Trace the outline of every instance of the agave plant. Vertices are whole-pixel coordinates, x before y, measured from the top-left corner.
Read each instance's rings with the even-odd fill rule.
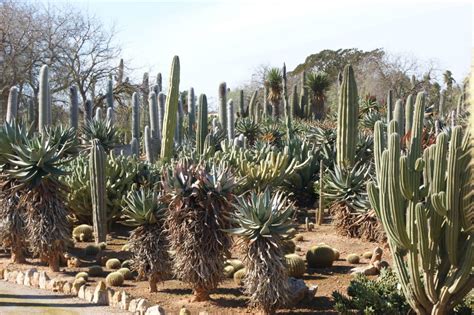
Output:
[[[70,227],[67,220],[68,212],[64,203],[65,187],[58,178],[66,173],[63,169],[65,163],[67,163],[66,152],[73,150],[72,143],[76,140],[65,138],[61,141],[54,143],[49,139],[47,133],[43,133],[25,141],[26,142],[12,145],[14,154],[5,154],[10,167],[4,171],[15,183],[11,191],[19,194],[18,206],[25,208],[26,228],[31,251],[40,257],[43,261],[47,261],[52,271],[59,271],[60,256],[64,250],[64,242],[70,238]]]
[[[117,133],[116,129],[113,124],[110,120],[99,120],[93,119],[88,121],[82,128],[82,139],[87,143],[94,139],[98,139],[100,143],[106,152],[112,150],[117,143]]]
[[[365,128],[369,129],[373,131],[374,129],[375,123],[380,120],[385,120],[382,116],[378,111],[368,111],[362,118],[360,122],[361,126],[364,128]]]
[[[228,231],[240,237],[239,243],[246,254],[244,262],[247,271],[243,280],[246,294],[250,296],[250,304],[263,310],[265,314],[271,314],[278,308],[289,304],[291,294],[288,279],[287,271],[283,262],[283,246],[282,241],[290,234],[293,226],[291,219],[293,207],[281,193],[277,193],[272,197],[268,189],[259,194],[253,192],[248,196],[242,196],[237,198],[233,220],[236,227]]]
[[[130,191],[128,195],[124,198],[125,205],[122,213],[125,218],[122,224],[136,228],[131,233],[128,242],[132,256],[132,268],[137,271],[139,278],[148,278],[150,292],[157,292],[157,281],[165,279],[169,272],[170,266],[170,258],[167,250],[168,244],[164,228],[165,206],[159,200],[159,195],[154,191],[148,188],[142,188],[137,191]]]
[[[241,134],[245,136],[247,140],[249,145],[253,145],[260,135],[260,128],[259,124],[255,122],[250,118],[242,118],[244,119],[239,119],[236,124],[236,128],[235,128],[237,135]]]
[[[279,110],[280,103],[282,96],[282,89],[283,91],[282,82],[283,77],[282,72],[279,68],[271,68],[266,75],[265,85],[268,90],[268,96],[267,98],[272,107],[272,114],[274,118],[279,118],[280,114],[280,108]]]
[[[311,91],[312,97],[311,111],[314,116],[314,118],[320,120],[324,118],[325,114],[325,102],[326,98],[324,93],[329,89],[331,82],[327,74],[323,72],[312,72],[307,74],[306,81],[306,87]]]
[[[224,267],[224,258],[228,253],[231,243],[231,237],[224,230],[230,228],[230,203],[233,197],[232,191],[234,184],[233,175],[225,168],[215,164],[212,168],[207,168],[202,165],[189,165],[179,162],[173,171],[164,175],[165,200],[169,203],[169,213],[166,221],[174,272],[177,277],[191,286],[193,290],[194,300],[199,301],[208,300],[210,290],[215,289],[221,281],[223,276],[222,271]]]
[[[271,123],[263,126],[261,134],[260,139],[261,140],[269,144],[278,148],[282,148],[283,146],[283,137],[285,134],[280,125],[276,123]]]
[[[25,229],[26,224],[25,209],[18,204],[20,196],[18,192],[12,189],[16,185],[16,181],[4,173],[11,167],[8,160],[9,155],[14,154],[13,145],[18,145],[26,142],[29,136],[27,130],[21,125],[12,120],[11,124],[6,122],[0,130],[0,169],[1,173],[0,178],[0,241],[4,248],[10,248],[11,252],[11,261],[14,263],[23,263],[25,260],[24,250],[27,244]]]

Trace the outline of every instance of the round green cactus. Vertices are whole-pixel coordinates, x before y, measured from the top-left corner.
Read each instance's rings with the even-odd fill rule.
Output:
[[[132,261],[130,260],[126,260],[122,262],[121,266],[122,268],[126,268],[131,269]]]
[[[73,238],[77,241],[85,241],[83,242],[91,241],[93,238],[93,227],[89,225],[85,224],[83,224],[74,228],[72,234]]]
[[[121,261],[115,258],[110,258],[112,259],[107,260],[105,265],[107,269],[119,269],[121,266]]]
[[[133,275],[131,271],[129,270],[131,269],[125,268],[121,268],[117,271],[123,275],[125,280],[129,280],[133,279]]]
[[[104,242],[99,243],[98,245],[101,250],[105,250],[107,246],[108,245]]]
[[[232,265],[228,265],[224,267],[224,276],[228,278],[232,278],[234,273],[235,273],[235,270],[233,266]]]
[[[83,279],[87,281],[89,276],[90,275],[86,272],[80,272],[76,274],[75,279],[83,278]]]
[[[102,275],[103,273],[104,272],[102,267],[98,265],[94,265],[88,268],[88,272],[89,276],[93,277],[97,277]]]
[[[107,275],[106,280],[107,285],[110,286],[119,286],[123,285],[124,281],[124,277],[121,272],[115,271],[117,272],[113,272]]]
[[[97,255],[100,251],[100,247],[99,247],[96,245],[87,245],[84,250],[86,255],[88,256],[92,256]]]
[[[358,264],[360,260],[360,259],[359,255],[355,254],[349,254],[346,259],[346,261],[352,264]]]
[[[234,269],[234,271],[237,271],[244,268],[244,266],[241,260],[235,259],[230,259],[226,261],[226,264],[232,266]]]
[[[244,268],[235,272],[233,276],[234,282],[235,284],[239,286],[243,285],[243,279],[246,274],[246,269]]]
[[[368,252],[363,253],[362,257],[364,257],[366,259],[371,259],[373,255],[374,254],[370,251],[366,251]]]
[[[82,286],[86,284],[87,283],[85,279],[81,277],[76,279],[75,279],[73,283],[73,287],[78,289]]]
[[[340,256],[340,252],[336,249],[333,248],[334,256],[334,260],[336,260],[334,261],[339,260]]]
[[[301,278],[304,274],[306,270],[305,262],[304,261],[299,255],[295,254],[289,254],[285,256],[284,260],[285,264],[286,268],[287,268],[288,276],[297,278]]]
[[[335,255],[333,249],[326,245],[318,245],[309,249],[306,255],[306,260],[308,264],[308,267],[313,268],[322,268],[331,267],[335,259]]]
[[[296,245],[294,241],[292,240],[286,240],[282,241],[282,250],[285,254],[289,254],[294,253],[296,249]]]

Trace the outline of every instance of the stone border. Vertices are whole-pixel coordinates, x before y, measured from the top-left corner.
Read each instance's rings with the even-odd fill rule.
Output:
[[[64,294],[73,297],[77,297],[91,303],[101,306],[107,306],[141,315],[165,315],[165,311],[161,306],[157,305],[152,306],[149,300],[141,298],[134,298],[124,290],[115,290],[106,286],[105,281],[100,281],[94,289],[86,284],[79,287],[72,282],[57,277],[51,280],[45,271],[39,271],[35,268],[30,268],[25,272],[17,270],[0,269],[0,280],[18,284],[35,288],[43,289]],[[204,315],[208,312],[200,312],[200,315]]]

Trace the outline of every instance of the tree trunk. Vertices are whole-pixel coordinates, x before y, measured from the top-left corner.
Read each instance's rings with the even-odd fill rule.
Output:
[[[201,288],[197,288],[193,290],[194,298],[191,300],[194,302],[208,301],[210,299],[209,292],[205,289]]]
[[[149,280],[149,289],[151,293],[159,291],[157,289],[158,275],[155,273],[154,273],[150,275]]]
[[[48,258],[48,263],[49,267],[52,272],[58,272],[59,270],[59,253],[55,252],[53,254],[52,252]]]
[[[22,247],[20,246],[12,246],[11,253],[11,262],[14,263],[25,263],[25,258]]]
[[[272,114],[273,118],[278,119],[280,116],[279,106],[279,102],[272,102]]]

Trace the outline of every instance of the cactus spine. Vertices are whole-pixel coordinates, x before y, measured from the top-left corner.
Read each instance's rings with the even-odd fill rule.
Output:
[[[106,193],[105,189],[106,185],[105,172],[106,154],[98,139],[94,139],[91,144],[90,159],[90,171],[91,193],[93,218],[95,242],[98,244],[106,241],[107,230],[106,207]]]
[[[43,133],[46,127],[49,123],[48,119],[50,108],[49,96],[50,90],[49,92],[48,69],[48,65],[43,65],[40,70],[39,89],[39,104],[38,127],[39,133]]]
[[[339,94],[338,115],[336,149],[337,157],[336,155],[337,164],[342,168],[352,167],[354,158],[358,131],[357,127],[358,119],[358,100],[357,87],[353,69],[351,65],[346,65],[344,69],[343,78]]]
[[[139,129],[140,124],[139,103],[139,97],[137,92],[134,92],[132,96],[132,138],[137,138],[138,140],[140,136]]]
[[[208,130],[208,116],[207,99],[205,94],[201,94],[199,99],[199,103],[197,116],[197,120],[196,143],[196,149],[199,155],[204,152],[205,140],[207,136]]]
[[[227,89],[226,84],[227,83],[223,82],[219,85],[218,96],[219,116],[219,121],[222,129],[226,132],[227,124],[227,118],[226,101],[227,103],[226,97]]]
[[[393,114],[394,116],[394,120],[397,121],[398,128],[400,136],[401,135],[405,135],[405,121],[403,104],[401,100],[397,100],[397,102],[396,102]]]
[[[388,91],[386,108],[387,112],[387,124],[392,120],[393,116],[393,90],[389,89],[391,90]]]
[[[227,104],[227,130],[228,140],[232,142],[235,137],[234,128],[235,123],[234,118],[234,106],[232,98],[231,100],[230,98]]]
[[[72,86],[69,90],[70,102],[70,127],[71,127],[77,130],[78,128],[78,118],[79,114],[78,109],[78,94],[76,86]]]
[[[145,126],[144,133],[144,143],[146,158],[149,163],[153,163],[154,162],[154,158],[152,142],[151,132],[149,126]]]
[[[437,137],[436,143],[422,151],[422,140],[425,100],[423,91],[417,95],[411,135],[406,155],[401,155],[400,140],[395,120],[390,123],[387,149],[377,136],[374,140],[374,149],[383,153],[375,156],[375,162],[379,167],[376,172],[377,183],[371,182],[367,185],[370,201],[382,223],[387,235],[394,259],[394,263],[403,292],[408,302],[417,314],[448,314],[473,287],[474,279],[471,273],[474,260],[473,222],[468,217],[473,201],[468,197],[472,189],[472,164],[470,164],[468,137],[463,138],[461,127],[454,126],[449,144],[447,133],[441,132]]]
[[[173,152],[173,138],[176,127],[177,113],[178,109],[179,93],[180,69],[179,57],[175,56],[173,60],[171,70],[169,84],[169,94],[166,100],[165,111],[164,115],[162,136],[161,147],[161,157],[164,161],[168,161],[171,159]]]
[[[196,122],[195,103],[195,95],[194,90],[192,87],[189,89],[188,96],[188,127],[189,131],[188,132],[191,137],[194,133],[195,126]]]
[[[9,93],[7,107],[6,121],[7,123],[11,123],[15,120],[16,120],[17,115],[18,103],[18,88],[16,87],[11,87]]]
[[[113,81],[111,77],[110,77],[107,83],[107,93],[106,97],[107,101],[107,106],[108,108],[112,108],[114,107],[113,94]]]

